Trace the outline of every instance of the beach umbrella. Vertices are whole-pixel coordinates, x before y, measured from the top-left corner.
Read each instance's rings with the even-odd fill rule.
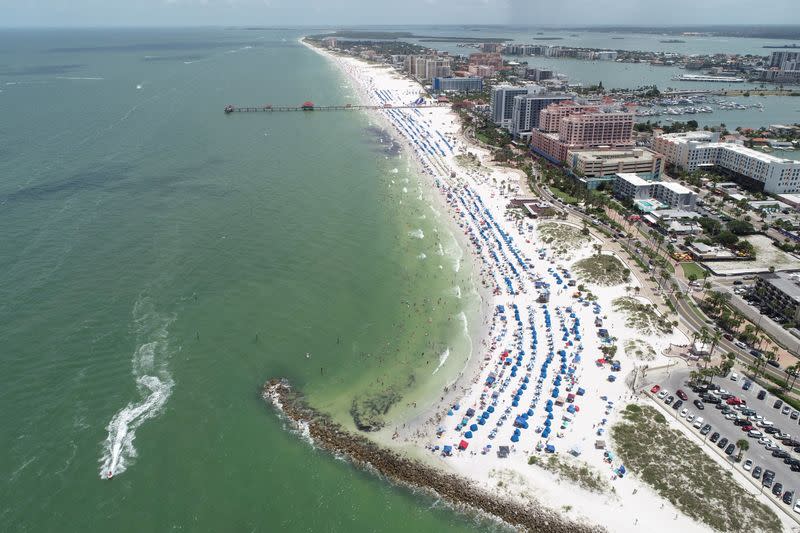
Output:
[[[467,431],[464,435],[464,437],[468,439],[472,438],[473,435],[471,431]]]
[[[477,424],[474,424],[470,425],[470,430],[473,431],[477,431],[478,427],[478,425]]]

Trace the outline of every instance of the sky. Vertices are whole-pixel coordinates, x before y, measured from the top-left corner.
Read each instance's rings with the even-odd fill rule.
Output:
[[[487,24],[542,25],[585,25],[602,24],[654,26],[674,24],[800,24],[800,0],[772,0],[763,5],[748,0],[155,0],[0,0],[0,26],[114,26],[285,25],[376,25]]]

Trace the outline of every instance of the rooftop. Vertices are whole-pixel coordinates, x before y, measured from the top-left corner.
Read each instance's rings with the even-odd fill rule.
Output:
[[[782,292],[786,294],[793,299],[800,300],[800,274],[776,273],[771,273],[769,274],[762,274],[760,277]]]
[[[782,158],[756,150],[748,148],[742,145],[727,143],[710,143],[706,146],[716,148],[722,148],[755,159],[759,160],[765,163],[782,163],[787,164],[800,165],[800,161],[796,160]]]
[[[653,151],[641,148],[630,150],[580,150],[570,151],[571,154],[575,155],[582,160],[588,160],[592,159],[599,160],[632,160],[636,161],[644,159],[651,160],[657,155]]]
[[[662,181],[656,183],[663,187],[670,190],[676,194],[689,194],[693,192],[685,186],[678,184],[680,183]]]
[[[635,173],[616,173],[617,178],[621,179],[629,183],[634,186],[644,186],[649,185],[652,183],[642,178],[637,174]]]
[[[689,131],[691,132],[672,133],[659,135],[659,137],[675,142],[682,143],[697,141],[714,141],[719,138],[719,134],[717,133],[706,131]]]

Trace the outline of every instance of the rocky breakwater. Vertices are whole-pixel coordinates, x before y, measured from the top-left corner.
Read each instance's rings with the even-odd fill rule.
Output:
[[[598,527],[577,523],[564,518],[553,511],[537,505],[524,505],[511,501],[506,497],[495,496],[475,486],[474,482],[458,475],[447,473],[416,460],[410,459],[394,451],[378,445],[364,436],[351,433],[327,416],[310,407],[299,392],[295,391],[285,379],[272,379],[263,386],[262,397],[282,414],[293,428],[311,439],[315,446],[345,457],[358,466],[373,469],[397,483],[430,491],[458,507],[479,511],[497,518],[508,524],[520,529],[539,533],[585,533],[605,531]]]

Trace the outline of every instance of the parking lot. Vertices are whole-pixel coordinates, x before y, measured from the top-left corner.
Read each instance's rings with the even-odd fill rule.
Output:
[[[689,370],[685,369],[672,372],[658,384],[669,392],[662,400],[655,395],[656,401],[676,418],[686,423],[691,414],[694,419],[689,426],[694,426],[697,417],[703,417],[703,422],[700,428],[693,427],[692,431],[702,439],[705,446],[715,447],[714,451],[728,458],[729,464],[742,471],[747,460],[752,460],[752,467],[744,474],[756,481],[752,472],[760,466],[759,485],[765,494],[770,493],[777,484],[782,484],[781,497],[788,491],[792,492],[800,488],[800,471],[793,471],[783,458],[773,456],[773,451],[778,450],[787,453],[791,459],[800,460],[800,447],[795,448],[783,444],[778,437],[779,433],[769,434],[767,428],[772,427],[800,442],[800,412],[793,420],[791,407],[785,414],[785,404],[778,408],[773,407],[777,399],[765,391],[764,400],[758,400],[758,394],[764,389],[753,382],[749,390],[743,390],[744,379],[740,376],[736,382],[728,378],[716,378],[713,382],[721,388],[717,395],[730,394],[746,402],[746,406],[741,406],[736,410],[721,398],[720,407],[727,407],[728,417],[715,404],[702,402],[703,410],[693,403],[701,397],[687,385]],[[740,451],[737,446],[729,456],[724,453],[727,447],[743,438],[748,441],[749,449],[742,454],[742,460],[739,464],[734,461]],[[757,437],[750,437],[747,432],[735,424],[734,415],[742,425],[745,421],[772,443],[771,445]],[[797,500],[796,512],[800,514],[799,489],[789,505],[778,500],[778,504],[789,512]],[[763,474],[767,469],[775,473],[773,482],[764,487]],[[680,389],[688,398],[675,410],[674,406],[679,399],[676,393]],[[749,417],[740,411],[744,408],[752,409],[757,413]],[[708,423],[711,427],[704,436],[700,431]],[[670,406],[665,404],[665,400],[670,396],[675,397]],[[721,449],[718,445],[722,439],[727,439],[727,444]],[[687,409],[686,416],[680,416],[683,409]],[[764,420],[758,420],[755,416],[761,416]]]

